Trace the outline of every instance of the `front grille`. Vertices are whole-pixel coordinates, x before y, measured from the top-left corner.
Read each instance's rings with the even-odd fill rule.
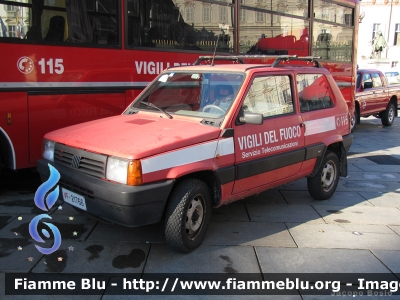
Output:
[[[54,162],[67,167],[78,170],[79,172],[83,173],[99,178],[105,178],[105,172],[107,156],[90,152],[83,150],[70,147],[57,143],[55,146],[54,158]]]

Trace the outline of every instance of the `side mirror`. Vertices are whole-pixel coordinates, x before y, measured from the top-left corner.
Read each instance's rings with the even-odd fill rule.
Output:
[[[373,86],[372,82],[364,82],[363,85],[364,90],[365,89],[369,89],[373,87]]]
[[[241,123],[250,124],[259,125],[263,124],[263,115],[258,113],[243,112],[245,113],[244,114],[243,116],[239,118],[239,120]]]

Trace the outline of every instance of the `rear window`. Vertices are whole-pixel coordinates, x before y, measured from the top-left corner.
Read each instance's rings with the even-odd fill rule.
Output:
[[[330,86],[326,78],[323,74],[298,74],[296,78],[301,112],[305,112],[323,109],[333,107],[333,94],[331,90]]]

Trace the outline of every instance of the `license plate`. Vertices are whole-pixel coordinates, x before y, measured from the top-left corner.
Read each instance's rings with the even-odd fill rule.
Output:
[[[79,195],[64,188],[62,188],[62,193],[64,201],[74,206],[86,211],[87,210],[84,196]]]

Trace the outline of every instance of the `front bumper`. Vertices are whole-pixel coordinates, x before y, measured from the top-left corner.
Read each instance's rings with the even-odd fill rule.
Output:
[[[50,164],[57,169],[61,176],[58,185],[71,191],[84,196],[88,213],[101,219],[125,226],[133,227],[151,224],[159,222],[163,214],[164,209],[175,180],[170,180],[138,186],[129,186],[122,184],[114,183],[83,174],[78,171],[52,162],[45,159],[40,159],[37,163],[37,169],[43,182],[49,178],[50,172],[48,164]],[[61,193],[60,194],[60,200],[63,200]],[[84,212],[83,210],[76,208],[78,210]]]

